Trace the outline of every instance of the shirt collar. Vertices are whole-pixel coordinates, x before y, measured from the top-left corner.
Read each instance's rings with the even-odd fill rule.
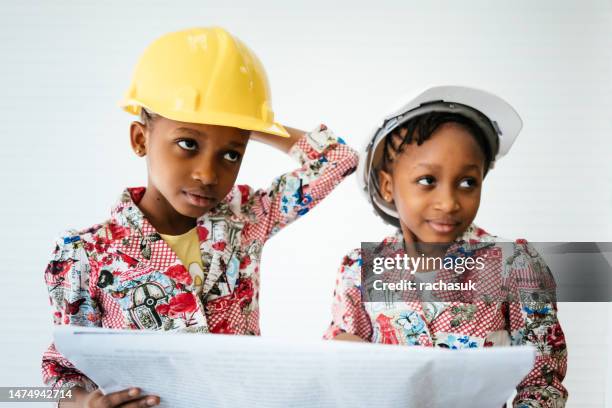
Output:
[[[489,233],[483,229],[472,223],[461,235],[456,238],[451,246],[447,251],[447,255],[456,256],[463,256],[476,250],[488,247],[495,244],[497,237]],[[395,232],[393,236],[388,237],[384,242],[393,243],[403,242],[403,235],[401,229],[398,228]]]
[[[120,225],[133,230],[142,234],[144,229],[148,229],[150,225],[137,205],[143,197],[145,191],[145,187],[136,187],[134,188],[126,188],[120,196],[118,201],[112,209],[111,212],[112,218]]]

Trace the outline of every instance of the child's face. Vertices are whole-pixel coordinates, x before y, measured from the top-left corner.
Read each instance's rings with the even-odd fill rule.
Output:
[[[475,218],[480,203],[481,187],[484,175],[484,154],[470,133],[457,123],[445,123],[429,139],[419,146],[415,142],[408,144],[403,152],[394,160],[391,173],[380,171],[381,192],[385,200],[393,201],[398,212],[404,237],[408,232],[415,241],[438,243],[449,243],[462,234]]]
[[[138,122],[132,124],[132,144],[136,146],[142,143],[147,156],[148,176],[148,188],[158,190],[154,192],[165,199],[166,203],[159,202],[161,207],[168,204],[177,212],[186,217],[197,218],[216,206],[230,191],[236,179],[249,137],[248,131],[230,127],[180,122],[158,116],[148,127]]]

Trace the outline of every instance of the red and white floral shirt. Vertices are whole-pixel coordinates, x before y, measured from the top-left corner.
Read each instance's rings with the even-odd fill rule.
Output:
[[[564,408],[568,393],[562,384],[567,368],[567,352],[564,334],[557,318],[554,280],[545,262],[533,247],[524,240],[501,244],[501,240],[472,224],[449,250],[446,256],[483,256],[487,258],[486,267],[480,272],[465,273],[460,277],[453,270],[436,272],[435,281],[451,283],[470,280],[478,283],[478,291],[438,292],[447,297],[442,301],[425,301],[410,297],[390,302],[365,302],[362,293],[366,290],[362,284],[363,255],[361,248],[352,250],[344,257],[337,276],[332,309],[332,322],[323,337],[330,340],[341,333],[354,334],[369,342],[455,349],[532,344],[536,349],[536,358],[534,367],[518,386],[513,406],[523,408]],[[402,232],[398,230],[395,235],[385,238],[382,243],[398,244],[403,242]],[[418,279],[418,273],[411,279]]]
[[[197,219],[197,230],[204,269],[203,285],[196,294],[191,275],[137,206],[144,193],[144,188],[126,189],[108,221],[81,231],[70,231],[59,239],[44,275],[50,298],[55,324],[127,329],[168,330],[259,335],[259,265],[263,245],[276,232],[308,212],[332,191],[336,185],[355,170],[358,160],[357,153],[323,126],[309,133],[296,142],[289,152],[302,166],[277,178],[268,189],[254,190],[245,185],[237,185],[216,208]],[[70,387],[78,385],[92,391],[97,386],[59,353],[52,344],[42,357],[43,381],[52,387]]]

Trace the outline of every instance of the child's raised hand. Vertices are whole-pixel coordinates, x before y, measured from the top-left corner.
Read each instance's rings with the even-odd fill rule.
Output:
[[[77,388],[75,394],[75,400],[73,404],[65,403],[60,404],[61,408],[67,408],[72,406],[82,408],[128,408],[151,407],[160,404],[160,397],[152,395],[142,395],[140,388],[131,388],[111,393],[105,395],[98,389],[92,392],[88,393],[82,389]]]
[[[270,145],[282,151],[287,152],[291,149],[290,148],[306,133],[302,130],[301,130],[284,126],[285,130],[289,133],[290,137],[286,138],[281,137],[257,131],[250,131],[250,138],[257,141]]]

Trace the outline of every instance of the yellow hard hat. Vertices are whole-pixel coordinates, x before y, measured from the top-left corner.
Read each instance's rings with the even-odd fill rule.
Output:
[[[119,106],[128,112],[139,116],[142,107],[169,119],[185,122],[220,125],[263,132],[284,137],[290,137],[283,126],[275,122],[267,76],[259,59],[243,42],[221,27],[190,29],[166,34],[152,43],[145,51],[138,62],[129,88]]]

